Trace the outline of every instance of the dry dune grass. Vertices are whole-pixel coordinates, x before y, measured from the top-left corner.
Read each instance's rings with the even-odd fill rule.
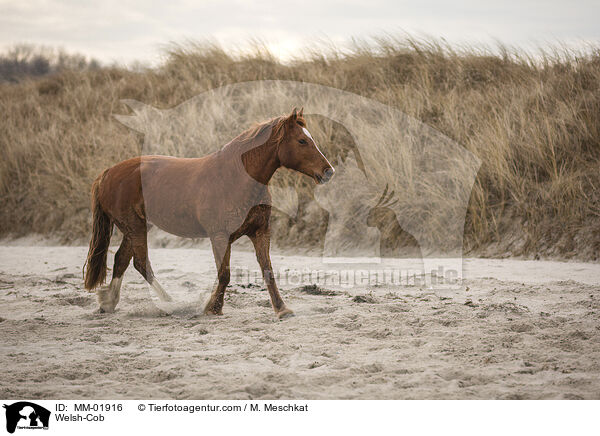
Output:
[[[497,54],[476,49],[454,49],[438,42],[388,39],[380,40],[376,46],[357,46],[351,52],[314,52],[307,58],[284,65],[260,49],[252,55],[233,56],[214,46],[192,45],[173,47],[160,67],[150,70],[131,71],[117,68],[64,72],[38,79],[28,79],[16,84],[0,84],[0,145],[3,159],[0,163],[0,235],[37,233],[60,236],[66,243],[86,239],[89,231],[89,186],[100,170],[141,152],[143,138],[117,122],[111,115],[129,113],[121,99],[134,99],[159,108],[171,108],[204,91],[228,84],[263,79],[278,79],[311,82],[349,91],[388,104],[440,131],[479,157],[482,162],[471,196],[465,227],[465,247],[468,251],[491,255],[559,256],[595,260],[600,246],[600,200],[597,188],[600,184],[600,50],[593,48],[585,54],[566,51],[547,52],[535,57],[505,50]],[[311,128],[322,144],[334,147],[345,140],[343,133],[332,123],[317,120]],[[311,237],[314,243],[320,235],[300,227],[280,233],[276,242],[283,247]]]

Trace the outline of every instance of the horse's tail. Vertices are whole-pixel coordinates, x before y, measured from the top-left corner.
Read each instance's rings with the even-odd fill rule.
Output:
[[[85,288],[91,290],[100,284],[104,282],[106,275],[106,260],[113,226],[109,216],[104,211],[101,207],[98,197],[99,193],[99,187],[105,175],[106,170],[93,182],[91,192],[91,201],[93,217],[92,237],[90,241],[89,250],[85,266]]]

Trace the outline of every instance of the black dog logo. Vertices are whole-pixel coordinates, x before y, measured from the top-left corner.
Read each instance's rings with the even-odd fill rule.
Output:
[[[17,402],[10,405],[2,405],[6,410],[6,428],[9,433],[14,433],[17,426],[25,428],[42,428],[47,429],[49,425],[49,420],[51,412],[45,408],[34,403],[22,401],[23,402]]]

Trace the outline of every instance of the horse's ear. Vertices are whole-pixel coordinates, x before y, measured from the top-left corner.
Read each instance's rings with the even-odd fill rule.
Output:
[[[292,111],[292,112],[288,118],[288,121],[294,122],[296,121],[298,117],[297,109],[295,106],[293,110]]]
[[[288,126],[292,126],[293,125],[297,122],[298,116],[297,108],[295,106],[291,114],[285,120],[285,121]]]
[[[302,107],[299,112],[298,115],[298,117],[303,117],[303,112],[304,108]]]

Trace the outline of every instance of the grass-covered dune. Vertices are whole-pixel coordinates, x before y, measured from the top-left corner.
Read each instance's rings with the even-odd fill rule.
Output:
[[[341,89],[385,103],[429,125],[468,149],[482,161],[470,198],[465,225],[464,247],[467,252],[495,256],[544,256],[597,260],[600,240],[600,48],[590,49],[584,54],[563,49],[530,55],[514,50],[457,49],[437,42],[385,39],[374,45],[356,47],[352,51],[319,53],[314,51],[304,59],[284,64],[263,51],[245,55],[231,55],[215,46],[191,45],[175,47],[165,53],[164,63],[154,69],[130,69],[81,65],[43,68],[41,59],[35,61],[45,74],[26,74],[19,79],[0,81],[0,236],[20,236],[33,233],[59,237],[65,242],[84,241],[90,232],[89,189],[92,181],[104,168],[141,152],[144,137],[120,124],[112,115],[130,112],[121,99],[134,99],[159,108],[171,108],[206,90],[233,83],[265,79],[278,79],[311,82]],[[324,227],[322,213],[308,211],[305,219],[315,219],[316,227],[305,222],[288,222],[276,232],[275,243],[280,246],[316,245]],[[313,123],[311,130],[325,149],[342,140],[335,126],[322,121]]]

